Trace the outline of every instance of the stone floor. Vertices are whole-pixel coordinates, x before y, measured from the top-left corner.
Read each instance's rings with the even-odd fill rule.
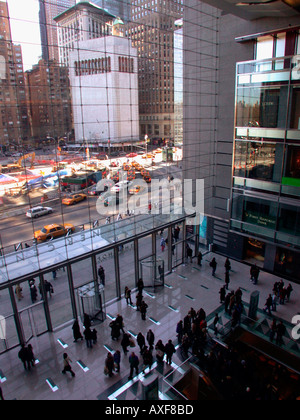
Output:
[[[164,288],[154,292],[145,292],[145,300],[149,307],[146,321],[142,320],[139,312],[133,307],[127,305],[124,299],[107,307],[107,318],[105,322],[96,326],[98,333],[98,343],[91,349],[87,348],[85,342],[74,343],[71,326],[66,327],[54,333],[49,333],[30,340],[38,363],[30,372],[25,371],[18,357],[18,348],[0,356],[0,380],[4,398],[10,400],[105,400],[109,399],[126,400],[142,399],[142,381],[146,379],[142,374],[128,382],[129,370],[128,356],[124,356],[122,352],[121,371],[110,378],[104,375],[104,363],[108,351],[122,350],[119,342],[111,340],[109,323],[118,313],[123,316],[126,330],[134,337],[141,331],[145,336],[150,328],[155,333],[155,343],[160,339],[165,343],[171,338],[176,346],[176,324],[187,314],[191,307],[198,310],[202,307],[208,315],[220,306],[219,291],[224,282],[224,266],[225,258],[215,254],[218,264],[216,277],[212,277],[209,262],[212,258],[212,254],[206,254],[201,268],[197,266],[196,261],[180,267],[166,278]],[[260,292],[260,308],[263,308],[267,297],[278,278],[262,271],[257,286],[250,282],[249,266],[232,261],[231,281],[229,289],[234,290],[241,286],[244,301],[248,303],[252,292],[256,290]],[[294,284],[290,302],[284,305],[278,305],[276,316],[290,322],[299,311],[300,285]],[[154,364],[152,370],[158,375],[161,387],[163,377],[183,363],[178,352],[174,356],[172,366]],[[64,351],[70,356],[76,377],[61,375]],[[131,349],[139,355],[138,347]]]

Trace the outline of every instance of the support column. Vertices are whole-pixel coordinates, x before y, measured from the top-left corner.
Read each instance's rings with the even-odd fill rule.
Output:
[[[17,305],[15,299],[15,294],[12,286],[9,286],[8,288],[10,296],[11,303],[14,315],[15,325],[16,325],[16,329],[18,336],[20,344],[21,345],[26,344],[26,340],[24,335],[23,330],[22,324],[20,319],[18,310]]]
[[[39,275],[40,287],[41,293],[44,304],[44,309],[46,322],[48,331],[52,333],[53,329],[49,307],[47,293],[45,289],[44,276],[45,275],[41,274]]]
[[[114,260],[115,266],[116,284],[116,294],[118,299],[121,300],[121,283],[120,274],[119,255],[119,249],[120,248],[116,247],[114,249]]]
[[[169,226],[168,229],[168,270],[171,274],[172,270],[172,226]]]
[[[135,271],[135,282],[136,288],[140,277],[139,257],[139,246],[138,239],[135,239],[134,242],[134,253]]]
[[[76,305],[76,301],[74,287],[73,277],[71,264],[68,264],[67,267],[68,280],[70,296],[72,310],[73,314],[73,318],[76,319],[78,318],[78,313]]]

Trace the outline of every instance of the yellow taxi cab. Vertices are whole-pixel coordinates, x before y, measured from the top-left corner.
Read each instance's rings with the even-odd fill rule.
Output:
[[[34,232],[34,238],[39,242],[43,242],[52,239],[64,236],[69,232],[73,232],[75,231],[75,227],[71,224],[66,223],[65,225],[53,224],[44,226],[41,230]]]
[[[136,195],[144,191],[145,189],[144,187],[137,185],[136,186],[132,186],[129,190],[129,194],[132,195]]]
[[[78,203],[87,199],[87,195],[83,194],[76,194],[70,197],[67,197],[62,200],[62,204],[67,205],[73,205]]]

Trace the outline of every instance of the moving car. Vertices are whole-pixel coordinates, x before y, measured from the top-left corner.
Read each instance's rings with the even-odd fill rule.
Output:
[[[135,185],[137,186],[133,186],[129,188],[129,194],[132,195],[136,195],[145,191],[145,187],[141,187],[143,186]]]
[[[103,194],[104,192],[108,190],[108,189],[106,186],[104,190],[97,190],[97,185],[93,185],[93,186],[89,188],[87,192],[89,194],[87,195],[95,196],[99,196]]]
[[[26,213],[26,217],[33,219],[33,218],[37,218],[42,216],[51,214],[53,213],[53,209],[49,207],[45,207],[39,206],[28,210]]]
[[[71,197],[67,197],[62,200],[62,204],[67,205],[74,205],[78,203],[87,199],[87,195],[83,194],[76,194]]]
[[[53,224],[44,226],[41,230],[37,231],[34,233],[34,237],[37,241],[38,242],[43,242],[56,238],[64,236],[70,232],[72,233],[75,231],[75,227],[71,224],[63,224],[65,225]]]
[[[128,188],[129,181],[128,181],[124,180],[126,181],[121,181],[116,184],[116,185],[109,190],[113,193],[118,193],[123,189]]]

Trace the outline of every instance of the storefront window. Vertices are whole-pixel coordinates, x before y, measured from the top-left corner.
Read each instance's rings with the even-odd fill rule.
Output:
[[[280,210],[279,225],[278,229],[282,232],[294,235],[296,236],[300,236],[300,213],[299,208],[291,206],[285,205],[281,205]]]
[[[245,197],[244,202],[244,211],[243,218],[244,222],[256,225],[265,228],[269,229],[276,230],[277,210],[277,203],[270,202],[260,199]]]
[[[289,250],[278,248],[277,251],[274,270],[276,274],[289,277],[294,280],[296,279],[300,280],[299,263],[299,254],[295,252]]]
[[[237,141],[235,145],[236,148],[235,153],[235,167],[234,176],[241,177],[260,180],[280,183],[281,179],[283,156],[283,144],[263,144],[255,142],[239,142]]]
[[[262,88],[245,87],[238,89],[237,96],[237,118],[236,125],[239,127],[254,127],[277,128],[285,128],[288,98],[288,86],[282,86],[277,88],[268,89]]]
[[[291,93],[292,95],[292,102],[290,128],[300,130],[300,88],[293,88]]]
[[[287,155],[287,159],[284,183],[286,184],[289,183],[294,186],[296,181],[297,186],[300,186],[300,147],[298,146],[289,146],[288,149]]]

